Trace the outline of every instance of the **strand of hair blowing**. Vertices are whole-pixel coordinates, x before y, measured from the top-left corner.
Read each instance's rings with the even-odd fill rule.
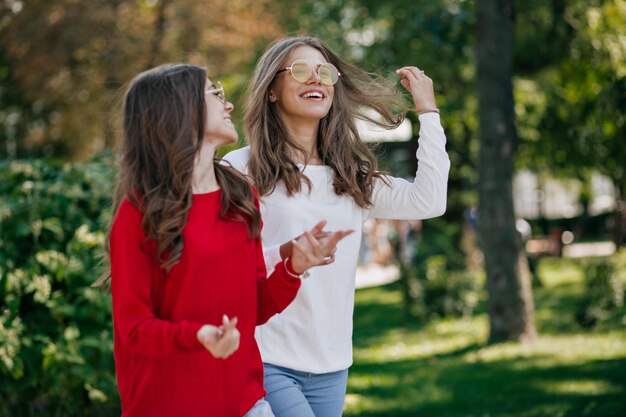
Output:
[[[244,116],[244,125],[251,150],[249,165],[249,170],[261,195],[266,195],[273,191],[278,181],[282,180],[289,195],[299,192],[303,182],[311,188],[311,183],[291,159],[293,152],[298,152],[306,158],[305,150],[292,140],[277,113],[275,104],[269,102],[268,96],[277,71],[283,66],[290,53],[299,46],[307,46],[315,48],[331,63],[336,66],[341,74],[340,80],[334,87],[334,100],[330,111],[320,122],[317,143],[317,150],[324,164],[334,171],[334,191],[339,195],[346,194],[352,197],[360,207],[370,207],[373,190],[374,178],[385,180],[383,173],[377,171],[377,160],[371,149],[363,142],[355,123],[356,119],[366,120],[384,129],[396,128],[403,120],[408,107],[393,84],[379,74],[370,74],[340,59],[331,49],[316,38],[306,37],[281,39],[266,51],[257,64],[247,91],[247,100]],[[381,118],[371,116],[368,110],[377,113]]]

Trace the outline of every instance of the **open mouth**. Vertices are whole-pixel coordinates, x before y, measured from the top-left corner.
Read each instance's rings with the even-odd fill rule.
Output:
[[[300,97],[307,99],[321,99],[325,98],[324,94],[320,92],[316,91],[312,91],[302,94]]]

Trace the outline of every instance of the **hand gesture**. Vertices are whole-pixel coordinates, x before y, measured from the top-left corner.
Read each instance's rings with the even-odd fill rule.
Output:
[[[236,317],[231,320],[224,314],[222,326],[218,327],[210,325],[204,325],[197,331],[197,338],[214,357],[220,359],[226,359],[238,349],[240,341],[240,334],[236,327],[238,319]]]
[[[432,80],[424,74],[424,71],[414,67],[403,67],[395,71],[402,78],[400,82],[404,88],[410,92],[414,102],[416,111],[419,114],[430,111],[438,111],[436,104]]]
[[[292,241],[291,261],[293,269],[297,273],[301,273],[312,267],[317,266],[331,264],[334,260],[334,254],[336,250],[336,246],[339,241],[353,232],[353,230],[326,232],[323,229],[327,221],[321,221],[311,229]]]

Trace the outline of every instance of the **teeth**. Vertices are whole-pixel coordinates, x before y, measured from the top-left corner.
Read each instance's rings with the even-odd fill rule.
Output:
[[[308,92],[310,93],[306,93],[302,96],[305,98],[312,98],[310,97],[317,98],[321,98],[323,97],[321,93],[317,92]]]

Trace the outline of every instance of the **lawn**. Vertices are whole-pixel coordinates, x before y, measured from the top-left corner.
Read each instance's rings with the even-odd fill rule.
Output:
[[[580,328],[573,317],[584,296],[583,276],[572,260],[546,259],[541,262],[539,272],[544,286],[534,290],[539,340],[532,344],[510,343],[487,345],[488,318],[484,312],[467,319],[437,319],[424,326],[405,322],[402,313],[401,293],[397,284],[360,290],[356,294],[354,338],[354,363],[350,371],[344,416],[495,417],[572,417],[579,416],[626,417],[626,308],[592,330]]]

